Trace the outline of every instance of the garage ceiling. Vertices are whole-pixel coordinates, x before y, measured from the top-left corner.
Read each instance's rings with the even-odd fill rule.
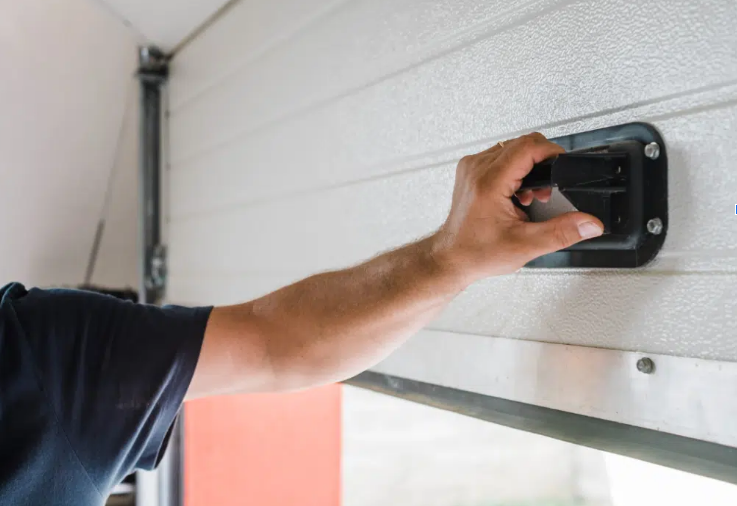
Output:
[[[100,0],[149,41],[158,45],[165,50],[171,50],[206,21],[222,7],[227,4],[228,0]]]

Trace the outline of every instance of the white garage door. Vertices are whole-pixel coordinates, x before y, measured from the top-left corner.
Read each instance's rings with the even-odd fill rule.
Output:
[[[457,299],[441,317],[363,380],[387,391],[417,390],[412,394],[427,401],[433,396],[426,386],[440,386],[737,447],[733,421],[737,415],[737,218],[733,212],[737,199],[737,3],[733,0],[676,1],[672,0],[534,0],[525,2],[421,0],[263,0],[240,2],[181,51],[173,60],[170,88],[170,169],[169,194],[170,300],[186,303],[226,303],[251,298],[317,271],[346,266],[429,233],[441,224],[449,208],[455,164],[461,156],[534,129],[553,137],[634,121],[652,122],[663,134],[669,155],[670,227],[665,246],[655,263],[638,271],[529,271],[476,283]],[[638,373],[635,363],[645,354],[656,362],[655,374]]]

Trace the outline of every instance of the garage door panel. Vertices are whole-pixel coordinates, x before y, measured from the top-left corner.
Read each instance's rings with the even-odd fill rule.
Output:
[[[551,137],[638,120],[651,121],[664,133],[670,155],[672,175],[690,173],[688,179],[670,178],[671,191],[675,191],[675,203],[677,208],[679,195],[689,195],[694,192],[690,184],[711,185],[710,179],[700,177],[701,162],[694,164],[692,160],[703,155],[709,157],[709,167],[716,177],[731,183],[733,174],[729,166],[734,144],[723,144],[734,125],[734,113],[737,102],[737,86],[729,85],[615,112],[608,112],[540,129]],[[361,172],[360,161],[354,161],[360,168],[346,166],[327,175],[320,175],[323,168],[295,162],[295,166],[279,165],[282,150],[292,151],[297,148],[274,145],[270,151],[262,147],[263,151],[242,149],[241,154],[234,158],[225,151],[211,157],[210,164],[200,170],[173,170],[170,174],[172,192],[181,197],[172,200],[170,212],[174,218],[193,216],[268,201],[277,197],[296,196],[321,188],[359,182],[353,175]],[[411,157],[388,159],[386,164],[371,167],[364,179],[405,172],[417,171],[452,162],[465,154],[488,147],[492,138],[474,140],[459,146],[434,150]],[[711,199],[699,205],[723,207],[724,202],[717,203]],[[686,168],[676,168],[685,164]]]
[[[310,273],[348,265],[431,232],[442,223],[450,204],[454,172],[452,163],[443,166],[333,189],[177,218],[175,213],[169,229],[173,243],[198,244],[172,253],[172,268],[184,267],[193,270],[239,271],[244,268],[270,270],[288,268],[299,272]],[[653,266],[660,270],[731,270],[737,267],[737,238],[732,221],[733,195],[737,194],[737,176],[732,169],[732,160],[737,159],[737,144],[729,142],[730,133],[737,128],[737,105],[726,108],[672,118],[657,124],[668,142],[670,165],[670,228],[663,253],[672,255],[667,263]],[[244,186],[237,177],[226,184],[214,181],[210,184],[181,180],[174,173],[171,188],[181,199],[172,203],[173,210],[196,208],[198,203],[217,204],[227,203],[227,187],[233,195]],[[716,181],[724,191],[713,191]],[[218,201],[220,188],[224,193]]]
[[[229,108],[209,118],[200,114],[171,122],[173,169],[206,170],[208,157],[215,153],[230,153],[231,163],[246,158],[263,170],[278,166],[295,182],[301,167],[313,167],[310,180],[332,181],[331,176],[350,170],[356,171],[348,177],[364,177],[387,160],[435,150],[478,139],[560,121],[724,82],[726,75],[737,79],[737,38],[729,20],[737,9],[732,2],[716,2],[700,8],[688,23],[683,23],[682,12],[670,2],[650,2],[636,7],[624,2],[599,3],[594,10],[590,4],[574,3],[427,62],[299,116],[259,128],[229,126],[231,122],[259,121],[262,116],[238,108],[250,94],[234,90],[234,94],[213,93],[211,100],[222,101]],[[658,25],[669,31],[669,44],[664,43],[643,11],[660,11]],[[278,109],[280,102],[269,99],[269,86],[254,90],[259,102]],[[708,39],[693,36],[692,24],[708,25],[714,34]],[[192,122],[194,135],[181,135]],[[649,72],[641,72],[642,65],[650,66]]]
[[[291,39],[302,30],[309,30],[314,24],[348,0],[279,0],[275,2],[265,2],[258,0],[244,0],[233,3],[228,9],[227,14],[219,18],[215,30],[205,30],[198,35],[196,43],[185,45],[177,55],[177,63],[172,69],[172,79],[170,83],[170,107],[175,111],[195,104],[198,98],[213,90],[209,90],[229,81],[230,76],[248,67],[252,63]]]
[[[172,115],[176,117],[177,135],[192,153],[199,147],[232,136],[234,132],[245,132],[296,114],[307,108],[318,107],[321,102],[360,90],[382,77],[388,77],[447,51],[518,23],[557,4],[563,0],[539,0],[511,6],[500,0],[489,2],[478,0],[445,1],[385,0],[370,2],[364,0],[352,2],[344,8],[335,7],[335,2],[322,2],[326,7],[333,6],[331,12],[316,20],[310,28],[294,34],[293,39],[272,49],[267,57],[254,59],[241,65],[238,71],[217,83],[218,90],[191,102],[180,103],[177,93],[173,92]],[[203,120],[215,126],[202,137],[197,126]],[[236,96],[240,99],[235,104],[230,99]],[[244,19],[244,27],[252,24]]]
[[[698,175],[699,164],[692,163],[695,158],[704,154],[710,158],[709,166],[717,178],[731,179],[733,172],[729,169],[730,145],[725,148],[722,144],[734,125],[734,112],[737,101],[737,87],[731,85],[617,112],[607,113],[545,128],[543,132],[552,137],[638,120],[653,121],[666,136],[672,166],[670,174],[690,172],[694,175],[685,182],[671,176],[671,193],[675,191],[693,201],[689,183],[708,185],[711,181]],[[310,171],[294,169],[299,177],[277,177],[292,169],[275,165],[269,160],[260,162],[245,151],[240,161],[231,160],[229,155],[217,156],[205,170],[185,170],[173,171],[170,176],[171,190],[182,198],[173,199],[170,212],[174,218],[189,217],[268,201],[278,197],[294,197],[324,186],[346,184],[344,175],[356,172],[348,167],[329,181],[309,177]],[[491,141],[482,140],[457,147],[429,152],[411,158],[390,160],[385,167],[375,167],[378,172],[387,174],[417,171],[452,162],[467,153],[485,149]],[[687,165],[686,169],[674,169],[673,164]],[[272,154],[284,148],[274,147]],[[701,205],[713,205],[711,200]],[[723,202],[716,205],[722,210]],[[685,132],[679,133],[684,126]]]
[[[601,275],[597,273],[554,275],[539,275],[526,271],[500,283],[492,280],[479,283],[457,298],[431,327],[450,331],[634,351],[714,359],[737,360],[737,343],[728,337],[734,330],[724,323],[733,309],[733,301],[737,295],[737,272],[730,275],[674,275],[654,273],[648,275],[628,274]]]
[[[527,270],[473,284],[410,343],[422,343],[427,332],[445,335],[438,347],[414,344],[367,374],[370,387],[479,415],[454,402],[471,392],[493,397],[496,366],[509,386],[528,385],[527,396],[501,398],[598,418],[577,427],[598,427],[588,440],[574,429],[546,432],[540,424],[559,415],[536,410],[520,427],[641,457],[650,447],[603,444],[596,437],[628,437],[634,426],[731,445],[727,415],[735,409],[731,390],[722,388],[737,362],[734,319],[737,291],[737,239],[733,210],[737,193],[737,142],[737,4],[732,0],[601,0],[535,0],[519,3],[428,0],[311,0],[302,4],[243,0],[180,53],[172,62],[168,229],[169,297],[173,302],[222,304],[251,299],[314,273],[350,265],[434,231],[448,214],[456,160],[504,139],[537,129],[551,138],[639,120],[655,124],[665,140],[669,161],[669,228],[664,247],[655,261],[642,270]],[[691,440],[676,448],[661,448],[669,465],[693,449]],[[514,352],[514,364],[492,354],[487,342],[502,343]],[[641,374],[635,364],[644,352],[657,361],[655,374]],[[458,365],[451,373],[436,365],[444,353]],[[567,356],[567,377],[554,359],[557,352]],[[599,418],[627,425],[609,433]],[[487,410],[501,409],[494,399],[483,399]],[[472,375],[481,371],[475,380],[480,391],[467,389]],[[515,405],[508,421],[530,407]],[[694,358],[719,361],[701,368]],[[565,385],[543,379],[560,377],[572,380]],[[645,432],[639,442],[660,440]],[[539,401],[552,390],[557,397]]]
[[[665,246],[668,251],[701,252],[704,256],[726,254],[737,254],[737,235],[732,221],[723,219],[728,215],[732,216],[734,196],[737,191],[737,174],[732,167],[737,155],[737,144],[728,139],[737,129],[737,103],[727,103],[724,107],[697,113],[681,115],[656,123],[666,141],[669,163],[669,218],[671,224]],[[714,192],[714,186],[717,181],[722,191]]]
[[[218,213],[198,218],[172,221],[170,228],[171,242],[182,244],[197,242],[201,246],[173,253],[171,267],[186,266],[196,272],[212,264],[222,271],[237,271],[244,268],[262,270],[289,269],[308,273],[349,265],[427,234],[442,224],[450,205],[454,167],[448,166],[429,172],[402,176],[310,195],[300,198],[286,199],[224,213]]]
[[[698,358],[737,361],[737,343],[732,337],[734,329],[724,324],[733,312],[733,302],[737,297],[737,274],[683,275],[654,274],[645,276],[631,274],[601,275],[596,273],[541,276],[526,272],[486,280],[473,285],[456,299],[428,328],[490,337],[499,337]],[[233,273],[225,283],[223,274],[183,274],[171,277],[170,288],[178,293],[178,303],[195,303],[199,300],[207,300],[217,304],[226,304],[258,297],[301,278],[301,273]]]

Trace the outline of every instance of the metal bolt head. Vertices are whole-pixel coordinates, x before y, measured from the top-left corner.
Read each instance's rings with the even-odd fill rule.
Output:
[[[657,159],[660,154],[660,149],[659,144],[655,142],[651,142],[645,146],[644,151],[645,156],[653,160]]]
[[[645,374],[652,374],[655,369],[655,363],[649,358],[645,357],[638,360],[636,365],[638,370],[639,371]]]
[[[649,220],[646,225],[648,232],[654,235],[658,235],[662,233],[664,224],[660,218],[654,218]]]

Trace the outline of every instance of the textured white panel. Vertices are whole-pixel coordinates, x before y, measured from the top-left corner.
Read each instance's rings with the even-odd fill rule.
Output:
[[[266,2],[259,0],[240,0],[232,5],[225,16],[219,20],[216,29],[206,30],[199,35],[196,43],[186,45],[177,59],[177,64],[172,68],[171,93],[171,108],[176,111],[205,93],[220,93],[208,88],[231,84],[233,72],[250,72],[249,66],[255,64],[260,60],[271,60],[267,53],[277,50],[280,45],[287,44],[302,31],[310,32],[312,24],[326,16],[347,0],[280,0],[276,2]]]
[[[563,4],[560,9],[544,9],[536,16],[491,26],[483,38],[372,83],[283,119],[274,119],[266,111],[281,110],[283,99],[270,96],[287,82],[304,83],[306,74],[287,74],[293,62],[284,62],[283,74],[272,82],[229,88],[199,98],[193,106],[176,113],[172,121],[172,170],[203,171],[220,180],[234,163],[244,163],[258,171],[259,181],[243,188],[270,195],[391,172],[398,160],[518,131],[544,127],[577,118],[735,80],[737,76],[737,35],[730,22],[737,14],[737,7],[732,1],[714,1],[695,10],[694,16],[684,23],[683,12],[668,2],[597,2],[595,10],[587,3]],[[675,43],[665,43],[642,11],[663,11],[658,20]],[[711,37],[693,37],[693,25],[709,26]],[[261,73],[255,69],[250,79],[258,80]],[[300,85],[299,96],[307,93]]]
[[[238,203],[239,195],[253,186],[240,181],[240,175],[248,176],[251,171],[236,171],[230,184],[224,185],[218,180],[188,179],[174,170],[171,175],[172,192],[180,198],[171,201],[172,235],[184,234],[192,240],[198,236],[201,242],[174,258],[182,258],[189,270],[242,270],[243,266],[272,265],[284,269],[315,271],[357,261],[376,252],[426,234],[441,224],[449,207],[455,161],[351,185],[329,188],[317,192],[293,194],[276,199]],[[737,265],[737,234],[724,217],[732,212],[737,184],[733,163],[737,156],[737,144],[729,141],[737,126],[737,104],[723,102],[704,111],[686,111],[679,115],[659,119],[651,115],[630,115],[629,119],[652,119],[667,139],[671,172],[670,197],[671,226],[665,247],[667,253],[688,253],[688,260],[703,258],[722,260],[725,270]],[[249,240],[233,241],[228,249],[205,256],[199,253],[224,240],[235,227]],[[718,180],[725,191],[714,192],[714,180]],[[299,256],[290,248],[290,244],[301,244]],[[593,128],[592,122],[585,122],[583,129]],[[709,177],[703,177],[704,167],[708,167]],[[207,266],[197,263],[197,255]],[[732,96],[737,98],[737,87]],[[342,241],[331,241],[338,236]]]
[[[344,7],[345,0],[312,0],[300,3],[300,9],[295,11],[289,0],[277,6],[262,2],[243,2],[214,30],[202,36],[209,38],[185,49],[181,59],[183,69],[197,71],[198,75],[173,87],[172,110],[190,117],[203,114],[210,118],[218,118],[218,110],[228,109],[227,96],[250,89],[259,90],[258,97],[242,96],[250,100],[239,105],[244,111],[262,105],[271,119],[359,89],[398,70],[418,64],[444,50],[452,49],[479,37],[485,30],[502,28],[503,24],[517,22],[528,12],[538,11],[546,5],[555,4],[554,0],[525,2],[511,8],[501,1],[462,0],[451,2],[444,0],[354,1]],[[221,58],[213,57],[212,51],[227,53]],[[190,104],[185,100],[201,96],[197,103]],[[219,87],[214,94],[207,89],[207,85]],[[268,118],[250,118],[261,123]],[[245,124],[233,124],[235,128],[243,128]],[[266,31],[273,31],[273,35],[263,36]],[[229,58],[230,52],[238,55]]]
[[[267,2],[244,2],[175,58],[172,88],[170,203],[171,298],[180,302],[227,302],[249,298],[316,271],[345,266],[430,232],[441,223],[449,206],[453,169],[459,156],[534,128],[554,137],[634,120],[655,123],[666,140],[670,163],[670,229],[663,253],[653,265],[637,272],[527,272],[477,283],[462,295],[432,324],[433,328],[474,334],[737,361],[733,315],[737,309],[737,227],[733,212],[737,185],[734,161],[737,157],[737,4],[732,0],[683,1],[663,0],[609,0],[597,1],[541,0],[516,3],[474,0],[456,2],[407,0],[345,1],[312,0],[287,23],[278,7]],[[263,32],[237,29],[251,17],[263,23]]]
[[[104,198],[111,168],[124,158],[135,158],[137,144],[133,136],[118,146],[126,103],[135,108],[135,97],[130,95],[136,63],[136,39],[130,31],[103,9],[87,0],[26,0],[0,2],[0,159],[0,198],[3,208],[0,224],[0,282],[18,280],[30,285],[78,284],[82,282]],[[128,224],[136,221],[128,202],[136,202],[136,194],[121,186],[115,186],[116,203],[107,238],[116,237],[117,241],[136,241]],[[125,258],[106,242],[98,282],[136,282],[129,266],[135,266],[135,256]],[[108,255],[115,255],[115,260],[108,263]]]
[[[737,341],[732,320],[737,292],[735,273],[643,274],[537,274],[529,272],[491,279],[476,284],[456,299],[430,328],[484,335],[505,337],[710,359],[737,361]],[[170,288],[178,303],[227,303],[246,300],[261,295],[300,278],[304,273],[281,273],[261,274],[238,272],[230,276],[219,273],[206,273],[192,277],[173,273]]]

